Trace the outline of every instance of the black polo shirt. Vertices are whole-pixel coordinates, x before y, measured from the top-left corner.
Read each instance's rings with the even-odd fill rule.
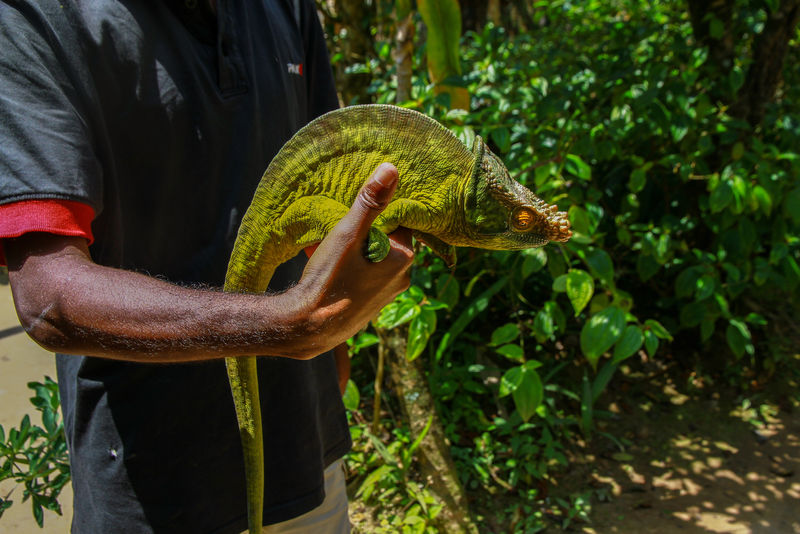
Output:
[[[177,283],[221,286],[239,221],[266,166],[285,141],[301,126],[337,105],[325,44],[312,0],[300,1],[299,20],[292,0],[218,0],[216,17],[201,0],[174,2],[150,0],[14,0],[0,5],[0,205],[43,198],[76,201],[93,209],[91,255],[96,263],[148,273]],[[239,436],[223,363],[146,365],[86,357],[58,355],[58,375],[71,460],[75,498],[73,528],[74,533],[238,533],[246,528],[245,488]],[[310,510],[323,500],[323,468],[349,450],[350,439],[331,353],[306,361],[262,357],[259,367],[266,456],[265,523],[281,521]],[[298,277],[304,261],[298,258],[275,273],[274,284],[286,286]]]

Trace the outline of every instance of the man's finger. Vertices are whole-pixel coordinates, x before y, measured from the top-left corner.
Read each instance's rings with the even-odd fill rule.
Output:
[[[391,163],[382,163],[373,173],[361,188],[350,210],[341,222],[348,226],[353,225],[352,235],[359,239],[364,239],[376,217],[384,210],[389,203],[395,191],[398,180],[398,171]]]

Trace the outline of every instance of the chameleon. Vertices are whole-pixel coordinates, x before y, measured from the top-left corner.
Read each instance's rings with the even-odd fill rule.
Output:
[[[494,155],[480,136],[476,136],[470,149],[448,129],[423,113],[391,105],[355,105],[328,112],[297,131],[270,162],[243,217],[229,261],[224,284],[224,291],[264,293],[276,267],[310,246],[319,243],[348,211],[365,179],[381,162],[390,162],[398,169],[399,181],[393,198],[371,226],[363,254],[371,261],[381,261],[390,251],[388,235],[400,226],[412,229],[412,235],[453,267],[456,259],[455,247],[473,247],[496,250],[519,250],[567,240],[572,236],[567,214],[548,204],[512,178],[501,160]],[[225,361],[236,412],[244,454],[249,533],[261,532],[264,478],[263,449],[256,357],[227,357]]]

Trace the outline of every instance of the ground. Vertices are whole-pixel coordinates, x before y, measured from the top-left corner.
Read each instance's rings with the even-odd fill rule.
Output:
[[[799,385],[791,380],[783,381],[786,393],[714,396],[709,393],[711,388],[678,386],[666,375],[643,383],[634,379],[615,381],[616,387],[629,388],[619,401],[606,403],[611,416],[604,424],[607,432],[631,442],[623,451],[600,435],[574,454],[570,470],[550,492],[557,493],[591,490],[591,523],[573,522],[568,530],[588,534],[673,533],[800,534],[800,410],[797,406]],[[55,378],[54,357],[34,344],[19,327],[7,285],[0,285],[0,426],[17,426],[25,412],[38,420],[38,415],[29,403],[28,381],[40,381],[46,375]],[[10,492],[17,503],[0,518],[0,531],[7,534],[68,533],[71,516],[71,493],[68,487],[62,494],[63,517],[46,510],[44,530],[38,530],[27,503],[21,503],[20,489],[7,481],[0,483],[0,493],[4,498]],[[367,533],[369,510],[355,503],[351,514],[360,532]]]
[[[669,377],[662,378],[639,389],[647,394],[626,393],[627,403],[610,403],[609,410],[619,418],[606,423],[610,434],[624,437],[632,444],[623,452],[602,437],[579,467],[574,465],[563,485],[577,487],[589,480],[594,491],[590,525],[582,525],[581,532],[598,534],[639,532],[676,533],[756,533],[785,534],[800,533],[800,411],[797,406],[797,385],[785,395],[773,392],[716,395],[703,388],[687,388],[690,394],[680,391]]]

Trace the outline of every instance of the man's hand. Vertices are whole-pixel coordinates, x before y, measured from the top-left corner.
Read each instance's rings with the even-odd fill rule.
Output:
[[[362,187],[351,209],[327,237],[323,240],[310,259],[299,284],[285,294],[301,302],[299,313],[307,320],[308,340],[315,345],[308,348],[308,354],[315,354],[323,346],[329,348],[343,342],[359,331],[387,304],[398,294],[408,288],[410,282],[408,271],[414,257],[410,230],[401,228],[390,235],[391,248],[386,258],[379,262],[373,263],[364,257],[364,246],[370,227],[378,215],[386,208],[397,186],[398,175],[395,166],[385,163],[380,165]]]

